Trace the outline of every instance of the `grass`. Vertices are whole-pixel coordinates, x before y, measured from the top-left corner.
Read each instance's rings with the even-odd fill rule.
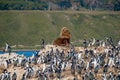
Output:
[[[92,12],[88,11],[78,11],[80,12],[74,11],[50,11],[52,12],[46,11],[40,11],[38,10],[34,11],[30,10],[16,11],[9,10],[7,11],[0,11],[0,47],[4,46],[7,41],[10,45],[24,45],[29,46],[40,45],[40,43],[41,39],[45,39],[46,43],[52,43],[52,42],[55,38],[59,37],[59,33],[61,28],[64,27],[64,26],[69,28],[72,36],[71,38],[71,42],[77,41],[79,40],[83,40],[84,38],[89,39],[92,37],[94,37],[98,39],[103,39],[106,37],[107,37],[111,36],[116,43],[119,39],[120,41],[120,12],[116,12],[102,11],[103,12],[95,11]],[[82,43],[78,43],[76,45],[80,44]]]

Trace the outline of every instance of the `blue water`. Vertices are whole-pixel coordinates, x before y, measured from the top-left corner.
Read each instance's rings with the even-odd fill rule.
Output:
[[[24,56],[29,57],[33,55],[34,54],[35,56],[38,51],[31,50],[28,50],[24,51],[11,51],[21,55],[23,54]],[[4,52],[0,51],[0,54],[4,54]]]
[[[2,50],[1,52],[0,50],[0,54],[3,54]]]

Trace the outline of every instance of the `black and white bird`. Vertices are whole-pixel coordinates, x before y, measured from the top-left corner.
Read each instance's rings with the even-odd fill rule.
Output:
[[[10,73],[9,71],[8,73],[8,79],[6,80],[11,80]]]
[[[81,77],[82,69],[82,68],[80,64],[78,64],[80,63],[76,64],[76,71]]]
[[[41,72],[39,68],[36,72],[35,77],[38,77],[40,74]]]
[[[48,80],[47,71],[45,71],[44,70],[43,75],[44,80]]]
[[[87,48],[87,43],[86,39],[84,39],[83,44],[84,48]]]
[[[4,60],[3,63],[5,69],[7,69],[8,65],[7,60]]]
[[[107,77],[104,73],[102,76],[102,80],[107,80]]]
[[[114,80],[114,77],[112,72],[110,72],[108,78],[108,80]]]
[[[26,77],[25,72],[22,76],[21,80],[26,80]]]
[[[94,39],[96,38],[92,38],[91,37],[92,41],[91,45],[93,46],[94,45],[96,40]]]
[[[84,80],[90,80],[89,75],[85,72],[84,76]]]
[[[93,62],[92,62],[94,66],[94,69],[98,64],[96,59],[95,57]]]
[[[103,68],[103,73],[106,74],[108,70],[108,65],[106,63]]]
[[[95,79],[94,75],[90,69],[89,75],[87,76],[89,76],[89,80],[94,80]]]
[[[74,76],[75,74],[75,62],[73,60],[71,63],[71,72]]]
[[[82,56],[82,51],[81,51],[77,54],[78,60],[81,60]]]
[[[61,78],[61,68],[58,67],[57,70],[57,76],[58,80],[62,79]]]
[[[75,78],[74,76],[73,80],[77,80],[76,76]]]
[[[108,64],[110,67],[115,66],[114,59],[114,55],[111,51],[108,57]]]
[[[13,62],[15,68],[18,64],[18,59],[14,59]]]
[[[101,67],[102,65],[102,68],[105,64],[105,61],[103,56],[101,55],[100,55],[98,60]]]
[[[15,71],[12,76],[12,80],[17,80],[17,75]]]
[[[41,72],[38,76],[38,80],[44,80],[44,77],[42,73]]]
[[[25,63],[27,62],[26,59],[23,59],[20,65],[21,65],[21,68],[25,67]]]
[[[7,72],[6,70],[4,71],[3,72],[1,76],[1,80],[11,80],[10,76],[10,72]]]
[[[85,58],[88,58],[88,53],[90,52],[86,49],[85,48],[85,53],[84,54]]]
[[[98,71],[100,67],[98,64],[94,69],[95,76],[96,74],[97,76]]]
[[[117,80],[120,80],[120,71],[117,76]]]

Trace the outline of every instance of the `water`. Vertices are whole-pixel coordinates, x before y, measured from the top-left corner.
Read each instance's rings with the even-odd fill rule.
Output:
[[[23,54],[24,56],[29,57],[33,55],[34,54],[35,56],[38,51],[32,50],[27,50],[23,51],[11,51],[21,55]],[[3,54],[5,52],[0,51],[0,54]]]
[[[3,54],[2,50],[1,52],[0,50],[0,54]]]

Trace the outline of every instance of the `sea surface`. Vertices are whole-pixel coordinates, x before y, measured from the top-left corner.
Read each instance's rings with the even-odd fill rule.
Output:
[[[12,52],[22,55],[22,54],[27,57],[29,57],[33,55],[34,54],[35,55],[40,51],[32,50],[20,50],[16,51],[12,51]],[[1,51],[0,50],[0,54],[5,54],[5,52]]]

